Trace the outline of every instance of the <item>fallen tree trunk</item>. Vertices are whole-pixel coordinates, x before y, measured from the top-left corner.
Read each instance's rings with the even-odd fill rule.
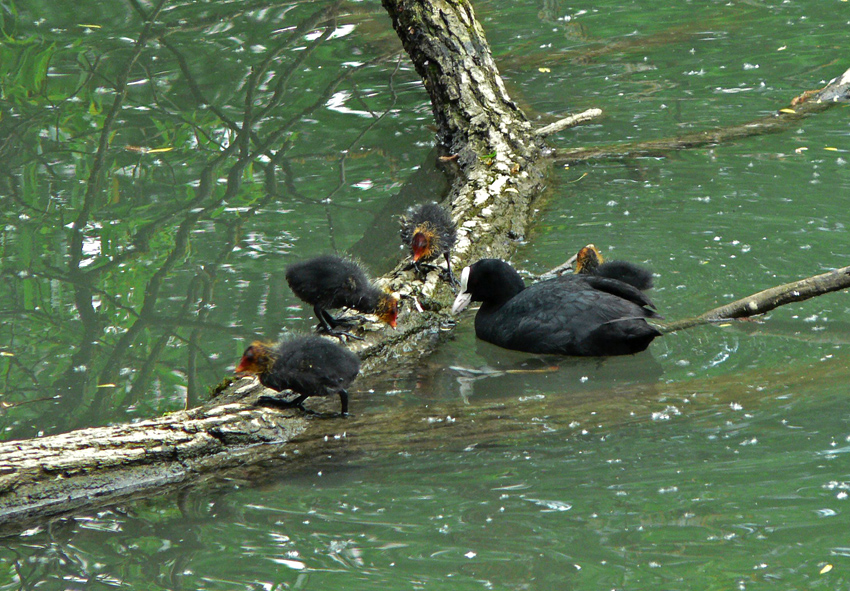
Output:
[[[67,511],[101,500],[109,500],[144,490],[185,481],[195,475],[239,465],[250,456],[250,461],[281,454],[279,450],[257,448],[262,443],[287,441],[307,430],[307,420],[297,412],[274,410],[253,404],[264,389],[250,379],[232,389],[213,404],[134,423],[77,430],[65,434],[0,444],[0,525],[10,521],[20,521]]]

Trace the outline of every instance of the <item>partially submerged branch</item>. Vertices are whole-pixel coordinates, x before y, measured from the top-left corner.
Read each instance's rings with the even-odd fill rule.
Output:
[[[738,125],[691,133],[675,138],[667,138],[643,142],[636,142],[604,146],[559,150],[554,157],[559,163],[570,164],[599,159],[618,159],[640,157],[663,157],[674,151],[713,146],[748,137],[783,132],[797,125],[805,118],[811,115],[822,112],[838,104],[850,102],[850,68],[843,75],[834,79],[822,89],[814,91],[808,91],[795,98],[788,107],[779,110],[775,113],[757,120]]]
[[[201,474],[240,464],[264,453],[252,446],[264,443],[286,441],[304,432],[309,422],[297,411],[275,410],[251,404],[265,390],[255,380],[249,379],[235,384],[229,395],[204,406],[140,422],[77,430],[59,435],[0,443],[0,524],[53,514],[90,504],[96,499],[107,501],[142,490],[185,481]],[[280,449],[269,448],[269,452],[280,455]]]
[[[659,329],[664,333],[668,333],[700,325],[738,318],[746,318],[766,313],[780,306],[801,301],[850,287],[850,267],[844,267],[829,272],[765,290],[711,310],[699,316],[668,323],[657,323]]]

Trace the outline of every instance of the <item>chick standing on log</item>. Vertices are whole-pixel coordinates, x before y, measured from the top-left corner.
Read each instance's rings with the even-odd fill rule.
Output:
[[[235,372],[256,374],[263,385],[277,391],[289,389],[298,394],[298,398],[290,402],[284,402],[277,399],[267,399],[277,406],[296,407],[308,412],[303,406],[303,402],[307,397],[338,395],[341,403],[341,415],[348,414],[348,387],[358,374],[360,364],[357,356],[345,348],[321,337],[309,336],[286,340],[276,345],[255,341],[245,351]]]
[[[652,288],[654,283],[652,272],[647,268],[625,261],[614,261],[604,262],[601,253],[592,243],[583,248],[577,253],[575,273],[604,277],[621,281],[630,285],[641,291],[645,291]]]
[[[336,336],[348,334],[344,332],[333,330],[338,326],[351,324],[350,322],[333,317],[327,309],[351,308],[364,313],[375,314],[384,322],[395,328],[397,323],[398,304],[396,298],[372,285],[366,274],[357,263],[334,255],[323,255],[290,265],[286,271],[286,279],[291,289],[298,298],[312,306],[319,323],[319,329]]]
[[[427,262],[435,259],[442,254],[446,261],[449,280],[453,284],[458,284],[451,271],[450,252],[456,241],[457,234],[456,227],[449,214],[444,208],[435,203],[428,203],[412,209],[401,219],[401,238],[404,244],[410,247],[412,255],[412,263],[408,268],[412,267],[421,274],[420,262]]]

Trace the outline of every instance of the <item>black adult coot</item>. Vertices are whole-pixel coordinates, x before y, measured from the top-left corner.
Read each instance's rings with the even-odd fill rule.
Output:
[[[412,256],[412,267],[419,271],[421,262],[429,262],[443,255],[446,261],[449,279],[452,283],[457,283],[451,270],[450,253],[456,241],[457,233],[456,225],[447,211],[437,203],[427,203],[409,210],[407,214],[401,218],[401,229],[400,233],[402,242],[410,248]]]
[[[625,261],[609,261],[605,262],[600,252],[594,245],[590,244],[581,249],[576,256],[576,274],[585,274],[619,280],[632,286],[639,290],[644,291],[652,288],[654,283],[652,271],[639,265]]]
[[[328,309],[351,308],[364,313],[374,314],[395,329],[397,322],[398,307],[396,298],[373,285],[365,273],[356,262],[334,255],[321,255],[317,257],[290,265],[286,270],[286,279],[290,287],[297,297],[312,306],[322,329],[331,334],[336,334],[334,328],[348,323],[332,316]]]
[[[630,354],[645,350],[653,339],[661,333],[644,319],[659,316],[647,306],[652,303],[638,290],[617,280],[577,275],[567,275],[525,287],[523,280],[509,264],[497,259],[483,259],[462,271],[460,290],[451,311],[456,314],[474,300],[483,302],[475,318],[475,334],[483,340],[505,348],[534,353],[588,356],[604,356]]]
[[[255,341],[246,349],[235,372],[256,374],[263,385],[277,391],[289,389],[300,395],[294,400],[285,404],[276,400],[277,405],[298,407],[304,411],[303,402],[307,397],[338,395],[341,403],[341,411],[344,416],[348,411],[348,387],[358,374],[360,365],[358,357],[346,348],[318,336],[308,336],[286,340],[276,345]]]

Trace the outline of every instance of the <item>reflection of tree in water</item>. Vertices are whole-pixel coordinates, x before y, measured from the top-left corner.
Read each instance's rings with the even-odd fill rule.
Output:
[[[188,15],[161,12],[165,1],[148,12],[134,3],[142,28],[133,44],[109,51],[115,30],[91,29],[86,41],[57,51],[48,41],[25,48],[39,53],[58,76],[42,76],[9,108],[17,116],[1,118],[0,158],[7,163],[0,187],[6,207],[4,243],[4,325],[5,379],[8,437],[32,435],[28,423],[40,420],[38,431],[55,432],[105,421],[119,409],[152,414],[184,403],[195,405],[203,398],[209,376],[222,373],[217,342],[253,337],[252,330],[240,328],[240,319],[257,317],[258,301],[270,309],[283,307],[268,300],[282,278],[263,270],[262,281],[233,281],[232,267],[290,250],[296,236],[265,216],[302,205],[323,213],[331,248],[336,248],[334,223],[337,210],[358,208],[336,197],[347,186],[346,165],[367,134],[396,106],[397,43],[341,68],[320,68],[328,56],[347,49],[332,39],[338,28],[340,2],[281,9],[278,17],[256,22],[243,6],[230,14]],[[302,135],[317,136],[326,129],[315,125],[332,96],[343,88],[365,115],[362,126],[336,133],[346,144],[323,153],[304,154]],[[335,160],[339,179],[334,187],[318,193],[304,169],[326,165]],[[58,408],[49,424],[44,424],[44,405],[26,402],[55,400]],[[361,151],[393,168],[393,157],[365,146]],[[391,93],[365,93],[360,85],[388,84]],[[242,44],[229,54],[212,45],[237,41]],[[273,336],[281,327],[276,315],[264,330]],[[216,35],[224,22],[229,30],[226,38]],[[227,301],[227,311],[216,310],[216,301]]]

